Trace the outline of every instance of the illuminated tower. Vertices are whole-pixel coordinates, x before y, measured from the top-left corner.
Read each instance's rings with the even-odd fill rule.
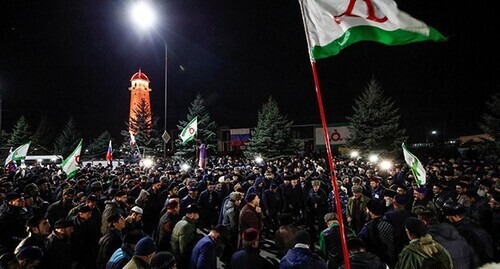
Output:
[[[136,118],[135,111],[139,106],[142,99],[145,101],[148,110],[147,112],[149,116],[148,122],[151,122],[151,112],[150,97],[149,93],[152,89],[149,86],[150,81],[148,77],[140,70],[132,76],[130,80],[131,82],[131,87],[128,88],[131,92],[130,106],[129,117],[129,127],[132,123],[132,118]]]

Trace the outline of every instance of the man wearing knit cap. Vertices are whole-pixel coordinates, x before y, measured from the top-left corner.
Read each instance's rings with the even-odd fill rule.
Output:
[[[414,199],[411,212],[415,214],[416,214],[415,209],[424,207],[426,211],[430,211],[437,212],[437,210],[435,206],[427,194],[427,189],[423,187],[418,187],[414,189],[413,194]]]
[[[397,264],[395,268],[399,269],[422,268],[438,268],[449,269],[453,268],[451,257],[447,250],[441,245],[432,239],[432,237],[427,232],[425,224],[420,220],[414,217],[411,217],[405,220],[405,227],[408,237],[411,241],[403,250],[399,255]]]
[[[240,213],[239,220],[239,230],[240,234],[248,228],[255,228],[260,232],[263,228],[263,214],[261,209],[259,206],[260,201],[260,197],[254,193],[251,193],[246,196],[246,205],[242,209]]]
[[[325,214],[323,219],[326,224],[327,228],[320,232],[320,241],[319,243],[322,256],[328,263],[328,268],[338,268],[343,262],[343,257],[342,244],[340,238],[340,232],[338,219],[336,213],[331,212],[326,214]],[[353,237],[356,234],[347,227],[344,227],[345,238]]]
[[[198,241],[201,237],[201,235],[197,233],[196,223],[199,218],[200,208],[195,202],[187,207],[185,215],[175,226],[172,233],[171,241],[172,253],[176,258],[179,268],[187,268],[193,247]]]
[[[117,214],[112,215],[107,218],[108,225],[108,229],[106,233],[100,238],[99,243],[99,250],[97,260],[97,269],[104,269],[108,261],[111,256],[123,243],[122,239],[123,235],[122,231],[125,227],[125,219],[121,216]]]
[[[171,251],[171,247],[170,243],[172,232],[176,224],[180,221],[179,210],[179,204],[177,200],[173,199],[168,199],[165,207],[166,211],[160,218],[158,225],[154,233],[154,239],[157,245],[158,251]]]
[[[260,252],[259,245],[259,231],[254,228],[247,228],[242,234],[242,248],[238,251],[233,254],[231,258],[230,264],[230,268],[246,269],[261,268],[272,268],[272,264],[258,253]]]
[[[152,267],[150,265],[152,257],[156,254],[156,246],[154,240],[147,236],[139,240],[135,246],[134,255],[130,261],[122,269],[148,269]]]
[[[369,197],[363,194],[363,187],[355,184],[351,188],[353,196],[349,198],[347,203],[346,210],[346,215],[347,221],[349,225],[355,232],[359,232],[367,220],[366,205],[370,199]]]
[[[126,234],[123,239],[123,243],[112,255],[109,259],[106,265],[106,269],[120,269],[124,267],[131,259],[134,254],[135,247],[139,240],[146,236],[145,235],[144,232],[139,230],[133,230]]]
[[[379,202],[371,199],[367,204],[367,212],[371,220],[364,225],[360,232],[360,238],[362,238],[366,246],[366,250],[380,257],[382,261],[393,267],[396,263],[397,259],[397,254],[395,246],[394,233],[394,228],[386,219],[382,218],[385,207]]]
[[[72,261],[71,256],[70,238],[73,231],[73,222],[69,219],[64,218],[59,220],[55,222],[54,229],[51,234],[47,238],[47,244],[44,262],[47,265],[43,268],[62,269],[71,268]]]

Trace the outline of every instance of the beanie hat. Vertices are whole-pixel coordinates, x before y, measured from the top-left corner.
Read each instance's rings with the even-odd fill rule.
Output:
[[[445,216],[447,216],[462,215],[466,213],[465,208],[462,204],[455,202],[445,202],[442,209]]]
[[[301,243],[304,244],[310,244],[311,242],[311,238],[309,234],[306,230],[300,230],[295,234],[294,241],[295,244]]]
[[[378,216],[383,215],[385,210],[384,208],[378,201],[374,200],[369,200],[366,206],[371,213]]]
[[[384,193],[384,196],[387,197],[394,198],[397,193],[397,192],[391,189],[386,189]]]
[[[363,240],[361,238],[357,238],[355,237],[353,238],[349,238],[351,239],[347,240],[347,246],[349,250],[358,250],[364,248],[365,248],[365,246]]]
[[[150,265],[152,269],[169,269],[176,265],[176,261],[175,258],[170,252],[166,251],[161,251],[157,253],[156,253],[151,260],[151,261]]]
[[[421,194],[425,195],[427,194],[427,190],[425,188],[419,187],[420,188],[416,188],[415,191]]]
[[[26,225],[28,227],[38,227],[41,222],[44,218],[44,216],[40,215],[34,215],[27,220]]]
[[[247,242],[253,242],[257,240],[259,236],[259,232],[257,229],[253,228],[249,228],[245,230],[242,235],[242,239]]]
[[[406,197],[404,195],[400,195],[398,194],[394,196],[394,200],[397,204],[401,205],[405,205],[407,201]]]
[[[186,213],[200,213],[200,209],[201,210],[199,206],[195,203],[188,205],[185,210]]]
[[[137,242],[134,253],[135,256],[147,256],[155,252],[156,250],[156,245],[154,241],[154,240],[147,236],[145,237],[144,237]]]
[[[7,202],[18,199],[23,197],[22,195],[16,192],[11,192],[7,194],[5,199]]]
[[[132,207],[131,211],[132,211],[139,214],[143,214],[143,210],[142,208],[138,206],[133,206],[135,207]]]
[[[425,225],[424,222],[423,222],[417,218],[413,217],[410,217],[405,220],[405,228],[412,234],[419,238],[420,237],[424,236],[427,234],[427,230]]]
[[[245,199],[246,202],[249,203],[253,201],[257,195],[254,193],[250,193],[249,195],[248,193]]]
[[[78,208],[78,212],[81,213],[92,212],[92,208],[90,206],[84,205],[79,207]]]
[[[87,196],[87,201],[92,201],[97,202],[99,200],[97,196],[92,194],[91,194]]]
[[[62,218],[55,222],[55,228],[66,228],[73,227],[74,225],[72,221],[70,219]]]

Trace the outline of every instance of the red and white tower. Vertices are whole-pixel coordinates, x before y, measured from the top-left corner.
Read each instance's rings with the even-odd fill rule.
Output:
[[[136,115],[134,111],[138,108],[142,99],[146,103],[148,111],[147,111],[149,115],[148,122],[151,122],[151,113],[150,96],[149,92],[152,90],[149,86],[150,81],[148,77],[140,70],[134,74],[130,79],[131,83],[131,87],[128,88],[131,92],[130,106],[129,117],[129,126],[131,126],[132,118],[136,118]]]

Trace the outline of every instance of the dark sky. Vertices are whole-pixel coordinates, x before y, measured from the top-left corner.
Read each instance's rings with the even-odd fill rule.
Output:
[[[199,92],[206,100],[207,109],[220,126],[239,128],[256,126],[258,111],[270,95],[276,99],[282,112],[299,124],[320,123],[315,92],[298,1],[290,0],[174,0],[154,1],[161,21],[155,32],[139,33],[133,26],[127,13],[131,1],[106,0],[52,1],[3,0],[0,5],[0,89],[3,99],[2,128],[9,130],[21,115],[25,115],[35,129],[42,115],[48,116],[54,129],[60,130],[71,115],[75,118],[78,128],[86,139],[96,137],[106,129],[121,141],[120,133],[128,119],[130,77],[140,68],[151,80],[152,113],[160,117],[160,129],[163,128],[164,106],[164,39],[168,44],[168,127],[173,129],[180,118],[185,118],[190,103]],[[444,43],[425,42],[391,47],[375,43],[363,42],[352,45],[334,57],[318,61],[319,76],[328,123],[345,122],[345,117],[351,115],[354,102],[372,77],[379,81],[387,96],[394,100],[402,115],[401,125],[408,130],[411,142],[424,140],[427,130],[437,130],[447,138],[478,133],[477,123],[481,114],[485,112],[485,103],[492,94],[499,91],[500,43],[494,37],[500,28],[493,11],[493,1],[398,0],[400,9],[436,28],[450,39]]]

